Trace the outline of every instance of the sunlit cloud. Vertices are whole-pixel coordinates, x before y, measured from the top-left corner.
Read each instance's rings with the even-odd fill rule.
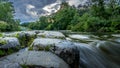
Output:
[[[44,7],[43,6],[43,10],[45,10],[47,12],[46,15],[49,15],[56,12],[60,9],[60,4],[58,3],[54,3],[49,5],[48,5]]]

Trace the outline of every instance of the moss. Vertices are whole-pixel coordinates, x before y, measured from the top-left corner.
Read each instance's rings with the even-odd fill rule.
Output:
[[[44,50],[45,51],[49,51],[51,46],[52,45],[49,45],[45,47],[38,47],[40,48],[37,50],[42,51]]]
[[[49,51],[51,46],[50,45],[45,47],[45,51]]]
[[[16,47],[16,48],[4,49],[0,49],[0,57],[1,57],[12,54],[13,53],[18,51],[19,49],[18,48],[20,47]]]
[[[0,49],[0,57],[4,56],[6,54],[5,51]]]
[[[26,65],[21,65],[22,68],[30,68]]]
[[[29,47],[28,51],[29,49],[30,51],[33,50],[33,47]]]
[[[45,49],[43,47],[39,47],[38,51],[41,51]]]
[[[15,52],[17,51],[13,49],[12,49],[8,49],[7,54],[11,54]]]
[[[41,35],[40,37],[45,38],[46,36],[45,35]]]
[[[18,38],[22,47],[25,48],[23,47],[28,47],[32,44],[33,40],[37,37],[33,36],[27,36],[25,33],[23,36]]]
[[[4,34],[0,33],[0,37],[4,36],[2,35]]]
[[[34,40],[33,36],[32,38],[30,38],[27,44],[27,46],[30,46]]]
[[[19,38],[19,33],[16,33],[15,36],[17,38]]]
[[[4,40],[0,40],[0,44],[3,45],[8,43]]]

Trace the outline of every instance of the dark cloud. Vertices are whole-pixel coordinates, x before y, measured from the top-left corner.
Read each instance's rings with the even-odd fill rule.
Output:
[[[14,3],[13,4],[13,5],[15,9],[16,14],[15,12],[15,18],[19,19],[23,22],[35,21],[36,20],[42,15],[48,15],[57,11],[60,7],[60,3],[64,1],[70,2],[68,3],[71,5],[76,5],[76,6],[80,3],[82,2],[79,2],[83,0],[8,0]]]

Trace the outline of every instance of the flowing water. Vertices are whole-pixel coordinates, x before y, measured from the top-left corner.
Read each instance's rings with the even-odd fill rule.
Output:
[[[87,35],[83,34],[85,35],[79,34],[70,34],[69,37],[76,42],[78,43],[75,43],[78,48],[80,52],[80,68],[120,68],[120,34],[106,35],[96,36],[98,35]]]

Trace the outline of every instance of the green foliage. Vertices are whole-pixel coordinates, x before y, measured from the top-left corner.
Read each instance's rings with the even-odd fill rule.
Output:
[[[12,54],[13,53],[18,51],[19,49],[19,47],[15,47],[17,48],[4,49],[0,49],[0,57],[1,57]]]
[[[54,30],[69,30],[83,32],[120,32],[120,3],[115,0],[109,0],[107,3],[103,0],[92,0],[92,2],[93,4],[87,8],[81,9],[76,9],[75,7],[71,6],[70,6],[66,3],[62,3],[61,6],[60,10],[57,12],[49,16],[44,17],[44,16],[39,19],[40,20],[32,23],[30,23],[26,26],[32,29],[37,29]]]
[[[19,26],[18,28],[19,24],[20,21],[18,20],[14,20],[14,16],[13,15],[14,11],[13,7],[11,3],[7,1],[1,1],[0,4],[0,31],[12,31],[19,30]]]
[[[0,33],[0,37],[4,36],[2,35],[4,34]]]
[[[2,21],[0,21],[0,32],[3,31],[5,31],[8,25],[6,22]]]
[[[105,5],[104,0],[92,0],[93,6],[92,4],[91,10],[93,15],[96,16],[100,17],[101,18],[107,18],[105,9]]]
[[[5,55],[5,51],[4,51],[0,49],[0,57],[4,56]]]
[[[29,26],[28,27],[32,29],[42,30],[46,28],[49,24],[48,22],[48,18],[43,16],[41,17],[40,17],[38,21],[28,24]]]

